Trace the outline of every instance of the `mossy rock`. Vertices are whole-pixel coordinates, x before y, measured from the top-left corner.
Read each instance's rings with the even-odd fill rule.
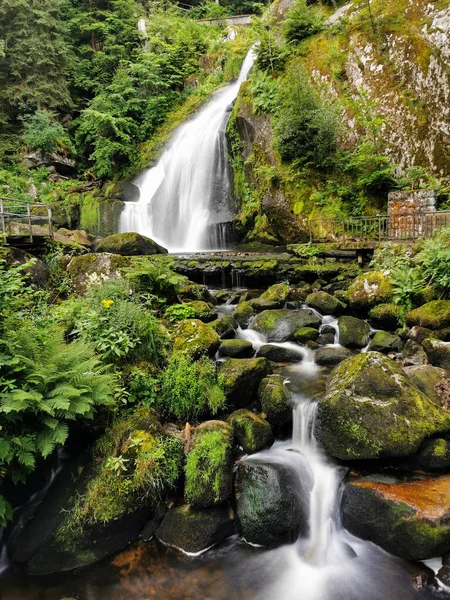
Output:
[[[369,338],[370,327],[366,322],[351,316],[343,316],[338,319],[339,339],[339,343],[346,348],[354,348],[359,349],[366,346]]]
[[[315,351],[314,357],[314,362],[319,365],[324,366],[335,366],[341,362],[353,356],[350,350],[343,348],[320,348]]]
[[[233,317],[240,327],[244,329],[248,327],[250,320],[254,317],[255,313],[254,309],[252,307],[249,302],[245,301],[239,303],[233,313]]]
[[[268,309],[282,308],[289,294],[289,285],[284,283],[279,283],[272,286],[258,298],[250,300],[249,303],[255,311],[259,312]]]
[[[443,405],[443,399],[440,392],[439,384],[444,381],[449,382],[447,372],[443,369],[427,364],[412,366],[404,368],[406,374],[410,382],[419,390],[423,393],[438,406]]]
[[[309,309],[299,309],[295,310],[283,309],[278,310],[266,310],[257,315],[253,323],[253,328],[266,336],[269,342],[285,342],[292,338],[295,332],[302,327],[313,327],[318,328],[322,320]]]
[[[203,355],[207,355],[211,357],[215,355],[220,345],[220,339],[216,331],[198,319],[188,319],[179,322],[174,330],[172,335],[174,352],[184,351],[194,358],[198,358]]]
[[[219,350],[219,354],[222,356],[234,358],[250,358],[254,353],[253,346],[251,342],[245,340],[235,339],[230,339],[222,341]]]
[[[202,509],[195,509],[187,504],[172,509],[167,513],[156,532],[157,539],[166,546],[175,548],[188,553],[199,553],[223,541],[234,533],[235,529],[234,512],[227,506],[221,506]]]
[[[208,421],[198,426],[195,430],[191,448],[187,456],[185,471],[185,501],[195,507],[210,507],[224,502],[231,496],[232,488],[233,448],[234,437],[233,428],[229,425],[221,421]]]
[[[296,350],[295,348],[291,347],[286,348],[286,347],[276,345],[268,344],[264,344],[257,350],[257,357],[264,357],[273,362],[283,363],[294,362],[298,362],[303,360],[303,354],[300,347]]]
[[[211,294],[206,286],[201,284],[190,283],[179,289],[178,296],[181,301],[196,300],[200,300],[208,303],[213,305],[217,305],[217,298]]]
[[[428,398],[413,386],[401,368],[382,354],[374,352],[367,352],[348,359],[339,364],[332,372],[328,381],[326,395],[318,405],[318,416],[315,426],[315,433],[318,440],[331,455],[344,460],[407,456],[415,453],[426,437],[450,430],[450,414],[438,407]]]
[[[418,326],[427,328],[433,330],[438,330],[450,326],[450,300],[434,300],[416,309],[411,311],[405,315],[405,322],[409,327]]]
[[[248,406],[256,399],[260,382],[268,375],[272,373],[272,369],[269,361],[265,358],[261,358],[239,359],[229,358],[220,366],[219,373],[223,380],[226,394],[229,404],[238,407]]]
[[[270,424],[262,417],[247,409],[239,409],[231,414],[228,419],[228,423],[233,427],[236,442],[241,446],[246,454],[252,454],[258,452],[264,448],[273,445],[274,438]]]
[[[213,321],[217,319],[217,313],[214,307],[210,304],[206,302],[199,300],[195,300],[184,303],[191,307],[195,313],[194,318],[200,320],[204,322],[209,322]]]
[[[346,307],[343,303],[333,296],[328,293],[324,291],[320,291],[308,295],[306,299],[306,304],[319,311],[325,315],[337,315],[342,314]]]
[[[370,343],[368,350],[378,352],[385,353],[398,352],[403,348],[403,343],[401,339],[398,335],[382,331],[378,331],[380,332],[376,332],[373,338]]]
[[[394,330],[398,327],[399,321],[401,314],[401,309],[399,305],[391,303],[386,303],[384,304],[380,304],[372,308],[369,312],[369,317],[375,326],[381,328],[381,329]]]
[[[422,345],[427,355],[429,362],[434,366],[442,368],[450,372],[450,342],[443,342],[434,338],[428,338],[423,341]]]
[[[441,438],[432,439],[426,440],[417,455],[417,461],[421,468],[428,471],[448,470],[450,467],[450,443],[448,440]]]
[[[284,425],[292,419],[292,399],[291,394],[285,384],[285,379],[279,375],[270,375],[261,381],[258,392],[258,396],[263,413],[271,425],[275,427],[279,427]]]
[[[425,365],[429,362],[425,351],[422,346],[418,343],[411,339],[407,339],[402,351],[403,358],[405,366],[412,365]]]
[[[220,338],[223,339],[233,338],[236,332],[238,325],[233,316],[229,315],[225,315],[213,321],[209,322],[209,326],[216,331]]]
[[[91,286],[100,285],[107,280],[112,280],[122,278],[122,270],[130,266],[130,259],[116,254],[100,254],[87,254],[72,258],[67,267],[67,270],[71,278],[74,289],[78,294],[82,294]]]
[[[345,487],[342,503],[342,513],[343,525],[354,535],[373,542],[391,553],[411,561],[425,560],[442,554],[450,549],[450,474],[441,477],[389,482],[386,478],[374,476],[353,481]]]
[[[393,287],[386,274],[379,271],[375,271],[360,275],[353,281],[348,290],[348,300],[351,307],[355,310],[360,310],[366,314],[374,306],[391,302],[393,291]]]
[[[293,334],[293,338],[295,342],[303,344],[307,343],[309,341],[316,341],[319,336],[319,332],[317,329],[310,327],[302,327]]]
[[[96,252],[105,252],[127,256],[151,255],[158,254],[168,254],[167,250],[149,238],[134,232],[127,232],[110,235],[100,241],[96,248]]]

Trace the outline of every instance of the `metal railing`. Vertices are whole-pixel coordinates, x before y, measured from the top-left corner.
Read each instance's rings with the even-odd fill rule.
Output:
[[[53,229],[52,210],[50,206],[46,204],[29,202],[5,197],[0,197],[0,233],[2,237],[2,243],[6,245],[22,238],[28,238],[30,243],[33,243],[35,237],[48,237],[53,239],[54,233]]]
[[[412,240],[431,237],[437,233],[442,228],[450,226],[450,211],[434,211],[436,212],[390,215],[379,215],[372,217],[365,217],[334,219],[313,219],[309,221],[310,242],[352,241],[357,242],[370,242]]]

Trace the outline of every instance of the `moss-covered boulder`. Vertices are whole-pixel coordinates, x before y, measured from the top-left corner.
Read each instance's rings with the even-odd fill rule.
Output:
[[[269,361],[265,358],[261,358],[239,359],[229,358],[220,366],[219,373],[224,383],[225,391],[229,404],[238,407],[242,407],[250,405],[257,397],[259,385],[263,378],[272,373],[272,369]]]
[[[450,549],[450,474],[440,477],[388,482],[385,477],[361,479],[349,483],[344,490],[342,509],[343,524],[353,534],[373,542],[388,551],[403,558],[414,561],[427,559],[441,555]]]
[[[255,316],[255,311],[252,307],[249,302],[245,301],[239,303],[233,313],[233,317],[240,327],[244,329],[248,327],[250,320]]]
[[[395,330],[398,326],[401,313],[401,309],[398,304],[390,303],[386,303],[384,304],[380,304],[372,308],[369,312],[369,317],[375,327],[390,330]]]
[[[294,341],[298,343],[305,344],[309,341],[316,341],[319,336],[319,332],[316,328],[310,327],[303,327],[294,332],[293,337]]]
[[[346,348],[354,348],[359,349],[364,347],[367,345],[369,337],[370,327],[366,322],[351,316],[343,316],[338,319],[339,339],[339,343]]]
[[[320,348],[315,351],[314,356],[314,362],[319,365],[324,366],[334,366],[338,364],[344,360],[353,356],[352,352],[345,348]]]
[[[264,357],[271,361],[283,363],[288,362],[300,362],[303,358],[303,354],[300,348],[296,349],[293,344],[289,347],[285,347],[276,345],[268,344],[264,344],[258,349],[257,356],[260,357]]]
[[[215,295],[211,294],[208,289],[205,285],[192,283],[188,283],[188,284],[180,288],[178,292],[178,298],[182,301],[196,300],[200,300],[208,303],[214,305],[216,305],[218,301]]]
[[[238,325],[233,316],[229,315],[224,315],[213,321],[209,322],[209,326],[216,331],[221,339],[228,339],[233,338],[236,332]]]
[[[405,456],[415,453],[425,438],[450,429],[450,414],[438,407],[429,399],[412,385],[401,368],[381,353],[367,352],[345,360],[333,370],[327,383],[326,395],[319,404],[315,431],[317,439],[330,454],[343,460],[358,459],[371,459],[388,456]]]
[[[387,332],[381,331],[377,331],[374,336],[370,343],[368,350],[378,352],[385,353],[398,352],[403,348],[403,343],[401,339],[398,335]]]
[[[96,248],[96,252],[105,252],[127,256],[149,255],[160,254],[167,254],[167,250],[149,238],[133,232],[115,234],[108,236],[99,242]]]
[[[266,310],[256,316],[252,326],[257,331],[265,335],[269,342],[284,342],[292,338],[294,333],[299,329],[305,327],[313,327],[318,328],[321,324],[321,319],[309,309],[299,309],[295,310],[283,309],[277,310]]]
[[[130,259],[116,254],[87,254],[72,258],[67,267],[74,289],[79,294],[84,293],[90,286],[99,285],[108,280],[118,279],[122,277],[122,270],[130,265]]]
[[[416,457],[417,461],[421,468],[428,471],[448,470],[450,467],[450,443],[448,440],[441,438],[432,438],[425,441]]]
[[[433,330],[438,330],[450,326],[450,300],[434,300],[416,309],[411,311],[405,315],[405,323],[410,327],[419,326]]]
[[[221,342],[219,349],[219,355],[232,358],[249,358],[253,355],[254,351],[252,343],[248,341],[239,339],[229,339]]]
[[[423,393],[438,406],[443,405],[444,399],[442,395],[443,391],[441,384],[444,383],[450,392],[450,381],[447,372],[443,369],[427,364],[422,365],[416,365],[403,368],[409,380],[419,391]]]
[[[348,300],[351,307],[355,310],[359,310],[365,314],[373,307],[380,304],[390,303],[393,293],[393,288],[387,275],[380,271],[375,271],[360,275],[353,281],[348,290]]]
[[[422,345],[427,355],[428,360],[433,366],[440,367],[450,372],[450,342],[444,342],[434,338],[428,338],[423,341]]]
[[[261,381],[258,392],[258,396],[262,410],[267,420],[275,427],[279,427],[284,425],[292,420],[292,399],[291,394],[285,384],[286,380],[279,375],[270,375]]]
[[[157,539],[165,545],[169,547],[175,548],[187,553],[199,553],[223,541],[234,533],[235,527],[234,513],[229,506],[220,506],[203,509],[195,509],[187,504],[172,509],[167,513],[156,532]]]
[[[291,460],[282,463],[270,462],[257,457],[244,460],[240,465],[237,471],[235,484],[236,506],[239,529],[242,536],[247,542],[268,547],[273,547],[285,543],[294,542],[300,534],[306,534],[308,526],[308,497],[312,484],[311,477],[304,462],[303,458],[300,454],[292,453]],[[299,476],[299,469],[303,469],[301,480]]]
[[[232,490],[233,448],[234,434],[231,426],[221,421],[208,421],[198,426],[195,430],[190,451],[188,452],[185,469],[185,502],[196,507],[210,507],[224,502],[230,497]]]
[[[335,315],[342,314],[346,307],[343,303],[333,296],[328,293],[324,291],[320,291],[311,294],[307,296],[306,303],[313,308],[319,311],[325,315]]]
[[[185,351],[194,358],[198,358],[203,355],[214,356],[220,345],[220,339],[216,331],[198,319],[188,319],[179,322],[175,328],[172,334],[173,345],[174,351]]]
[[[424,365],[428,363],[428,359],[425,351],[422,346],[418,343],[411,339],[407,339],[404,346],[402,351],[403,361],[405,366],[412,365]]]
[[[184,303],[185,305],[191,307],[195,313],[192,313],[193,317],[200,320],[204,322],[209,322],[213,321],[217,319],[217,312],[213,305],[210,304],[201,300],[195,300]]]
[[[254,310],[258,312],[268,309],[275,309],[283,307],[289,294],[289,285],[285,283],[281,283],[270,286],[267,291],[263,293],[260,297],[250,300],[249,303]]]
[[[273,445],[274,438],[270,424],[262,417],[247,409],[239,409],[231,414],[227,421],[233,428],[236,442],[242,447],[245,453],[251,454],[258,452],[264,448]]]

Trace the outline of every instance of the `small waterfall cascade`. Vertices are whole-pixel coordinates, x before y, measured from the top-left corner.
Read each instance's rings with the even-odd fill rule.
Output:
[[[254,61],[254,52],[250,50],[243,63],[238,79],[217,91],[208,103],[176,130],[164,152],[155,165],[142,173],[134,182],[139,190],[139,199],[135,202],[126,202],[119,223],[119,232],[134,231],[150,237],[172,252],[188,252],[217,249],[224,249],[226,228],[223,224],[230,221],[232,217],[229,204],[231,191],[225,132],[231,105],[237,96],[241,83],[246,79]]]

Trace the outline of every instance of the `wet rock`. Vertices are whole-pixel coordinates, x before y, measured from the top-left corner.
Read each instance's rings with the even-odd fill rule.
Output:
[[[212,295],[216,298],[217,303],[221,304],[225,304],[230,298],[230,293],[224,290],[216,290],[218,291],[214,291]]]
[[[115,234],[108,236],[99,242],[96,248],[96,252],[106,252],[126,256],[150,255],[159,254],[167,254],[167,250],[149,238],[133,232]]]
[[[293,334],[293,338],[295,342],[304,344],[310,340],[315,341],[319,336],[319,332],[316,328],[308,327],[302,327]]]
[[[335,297],[323,291],[319,291],[308,295],[306,299],[306,303],[313,308],[319,311],[325,315],[336,315],[341,314],[345,309],[345,305]]]
[[[421,365],[403,368],[407,376],[409,381],[419,390],[423,393],[439,407],[443,404],[442,400],[443,400],[439,386],[442,380],[447,379],[447,374],[445,370],[429,365]]]
[[[421,345],[425,339],[429,337],[433,337],[433,333],[432,330],[424,327],[414,326],[409,331],[407,335],[408,339],[412,340]]]
[[[249,303],[254,310],[258,312],[269,309],[273,309],[282,308],[289,294],[289,284],[281,283],[272,286],[258,298],[250,300]]]
[[[335,335],[336,333],[336,329],[334,326],[330,325],[323,325],[320,330],[320,333],[323,334],[331,334]]]
[[[237,339],[230,339],[222,341],[219,350],[219,354],[222,356],[234,358],[248,358],[252,356],[254,352],[253,345],[249,341]]]
[[[229,315],[225,315],[215,320],[210,322],[209,326],[216,331],[221,339],[226,339],[233,338],[235,334],[238,325],[233,316]]]
[[[406,314],[405,315],[405,322],[409,327],[418,326],[434,330],[442,329],[450,326],[450,300],[434,300]]]
[[[156,536],[160,542],[167,546],[176,548],[188,553],[198,553],[216,544],[220,543],[233,534],[235,529],[234,513],[228,506],[221,506],[204,509],[195,509],[188,505],[184,505],[170,510],[167,514],[156,532]]]
[[[412,365],[424,365],[428,363],[428,361],[426,353],[420,344],[411,339],[407,339],[405,344],[403,348],[403,354],[404,362],[405,366]]]
[[[268,421],[251,411],[246,409],[241,409],[232,413],[228,418],[228,422],[233,428],[236,442],[241,446],[246,454],[251,454],[258,452],[264,448],[272,445],[274,441],[272,430]]]
[[[235,485],[236,495],[236,509],[240,533],[247,542],[268,547],[273,547],[282,544],[295,541],[300,534],[306,534],[308,526],[308,494],[312,483],[306,465],[304,469],[302,481],[299,480],[298,471],[294,462],[285,463],[267,462],[262,458],[252,458],[243,461],[238,468]],[[305,461],[299,454],[291,458],[298,460],[299,466]]]
[[[240,359],[228,358],[220,367],[219,373],[223,378],[225,390],[229,404],[238,407],[248,406],[257,396],[259,385],[263,378],[272,373],[272,369],[269,360],[262,358]]]
[[[334,332],[332,333],[321,333],[317,339],[317,341],[316,339],[317,344],[324,346],[326,345],[333,344],[335,339],[335,334]]]
[[[289,422],[292,417],[292,402],[291,394],[285,384],[285,379],[278,375],[271,375],[262,379],[258,392],[258,397],[261,404],[261,408],[267,419],[273,426],[279,427]]]
[[[445,470],[450,468],[450,443],[446,440],[442,438],[437,438],[431,439],[425,441],[417,456],[417,460],[419,464],[423,469],[432,471],[437,470]]]
[[[388,483],[381,479],[369,478],[353,481],[345,487],[342,504],[343,525],[353,534],[376,543],[389,552],[410,560],[423,560],[441,555],[450,548],[450,474],[440,477]]]
[[[257,353],[257,357],[264,357],[271,361],[276,362],[298,362],[303,359],[303,355],[300,350],[298,351],[292,348],[288,348],[280,346],[268,344],[263,344],[260,348]]]
[[[359,310],[366,313],[376,305],[389,303],[392,297],[393,291],[392,285],[387,276],[383,272],[377,271],[360,275],[353,281],[348,290],[348,300],[351,307],[355,310]]]
[[[214,307],[210,304],[206,302],[199,300],[195,300],[193,301],[185,302],[186,306],[191,307],[195,313],[193,317],[202,321],[206,323],[213,321],[217,319],[217,313]]]
[[[344,360],[349,358],[353,356],[350,350],[343,348],[320,348],[316,350],[314,356],[314,360],[316,364],[323,366],[334,366],[338,364]]]
[[[443,565],[439,570],[437,574],[437,576],[438,580],[442,582],[445,586],[450,587],[450,566],[448,565]]]
[[[220,345],[220,339],[216,331],[198,319],[188,319],[179,322],[174,330],[172,335],[174,351],[185,351],[194,358],[198,358],[203,355],[207,355],[211,357],[215,355]]]
[[[399,305],[391,303],[380,304],[372,308],[369,313],[369,317],[373,323],[375,327],[390,330],[394,330],[398,327],[401,310]]]
[[[437,339],[431,338],[426,338],[422,344],[424,349],[427,355],[429,362],[434,366],[440,367],[450,372],[450,342],[443,342]]]
[[[294,333],[299,329],[305,327],[313,327],[318,328],[321,323],[321,319],[314,314],[310,309],[301,309],[295,310],[281,309],[279,310],[267,310],[257,315],[253,323],[253,328],[257,331],[267,336],[268,342],[284,342],[292,338]]]
[[[375,335],[371,341],[368,350],[377,352],[386,353],[399,352],[403,346],[403,342],[398,335],[386,332],[380,331],[375,333]]]
[[[400,367],[382,354],[374,352],[367,352],[348,359],[339,364],[332,372],[328,381],[326,395],[319,404],[315,430],[317,439],[331,455],[344,460],[357,459],[370,459],[388,456],[405,456],[416,453],[424,438],[450,429],[450,414],[438,407],[426,396],[412,385]]]
[[[156,508],[153,518],[147,521],[142,532],[142,539],[144,542],[148,542],[152,540],[160,524],[167,512],[167,507],[165,503],[161,502]]]
[[[191,283],[179,289],[178,296],[181,301],[196,300],[200,300],[207,303],[215,305],[217,304],[217,297],[211,294],[206,286],[199,284]]]
[[[342,346],[349,348],[362,348],[367,345],[370,327],[366,322],[351,316],[343,316],[338,319],[339,337],[339,341]]]
[[[255,313],[254,309],[252,307],[248,302],[244,301],[239,304],[238,305],[233,313],[233,317],[240,327],[244,329],[248,327],[250,320],[254,317]]]
[[[185,470],[185,502],[196,507],[210,507],[224,502],[231,496],[232,488],[233,448],[234,434],[231,426],[221,421],[207,421],[198,426],[195,430],[190,450],[187,456]]]

